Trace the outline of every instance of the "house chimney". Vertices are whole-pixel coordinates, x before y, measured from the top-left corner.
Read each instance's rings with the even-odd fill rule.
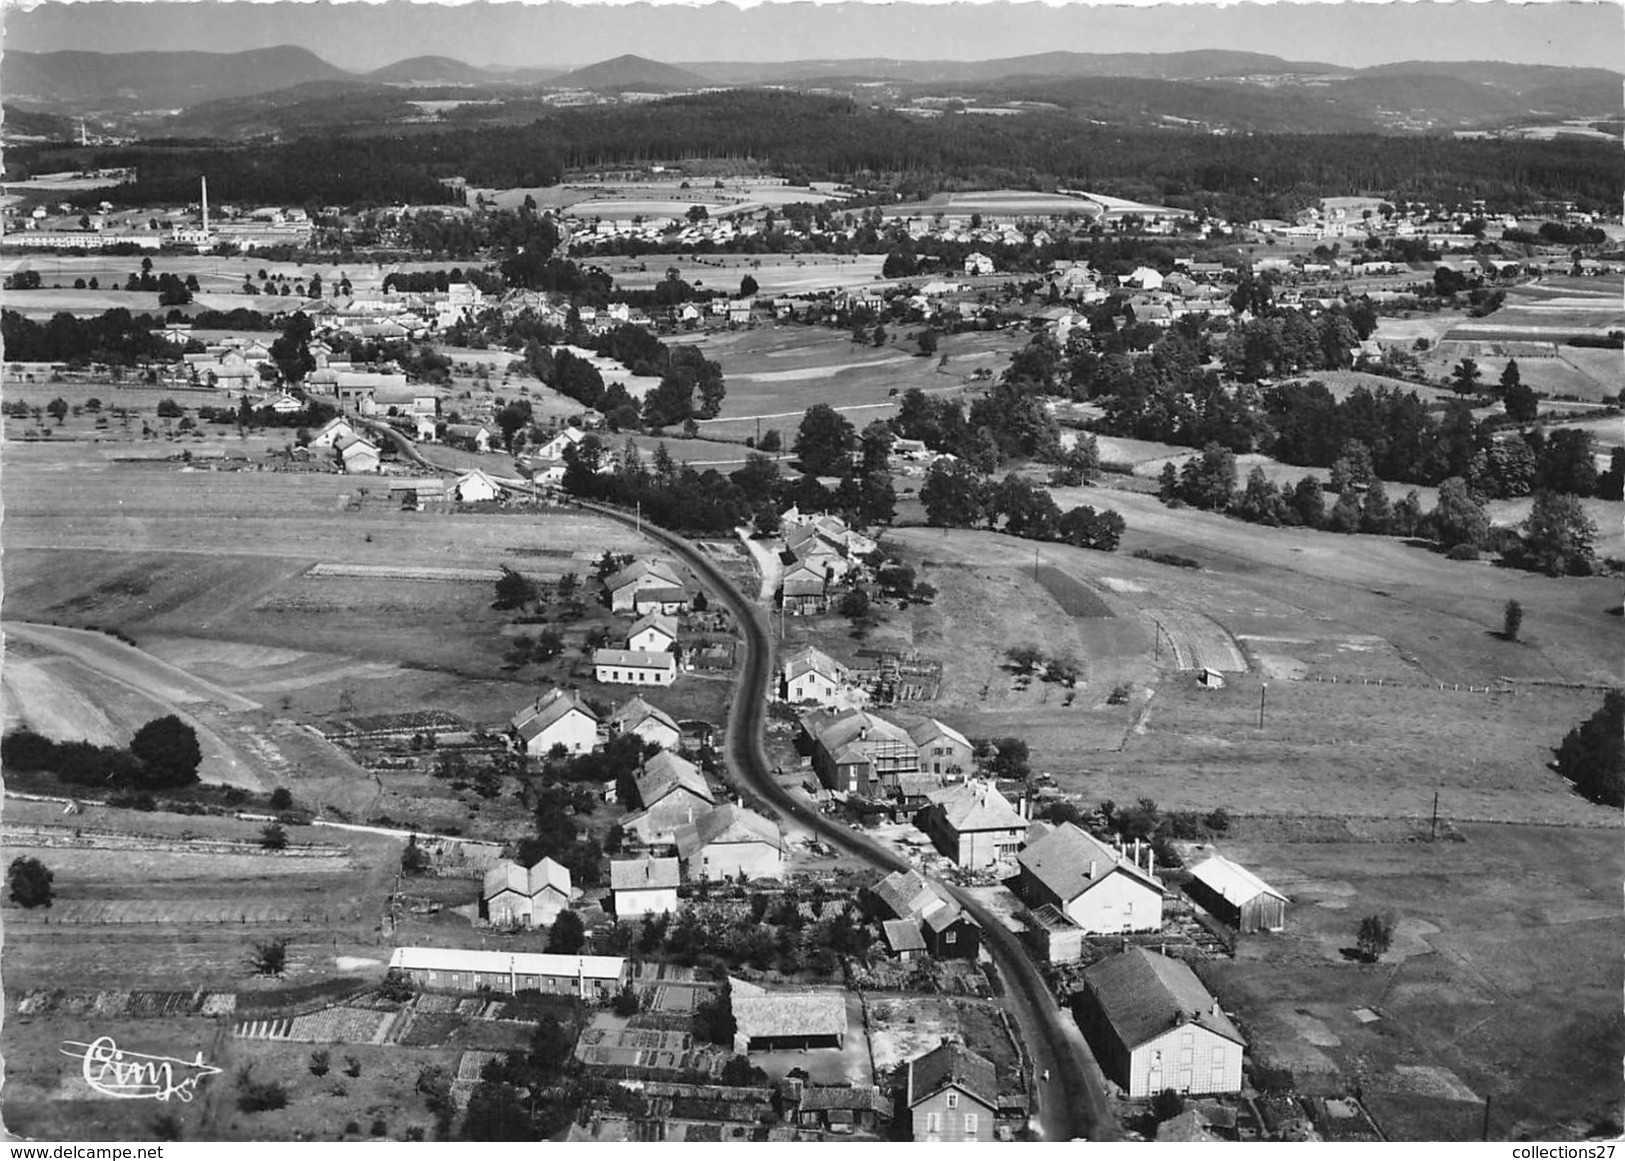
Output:
[[[1095,879],[1097,875],[1098,866],[1096,860],[1091,860],[1089,870],[1089,877],[1091,881]]]
[[[202,232],[206,235],[209,227],[208,212],[207,185],[206,176],[202,176],[200,180],[201,206]]]
[[[1148,873],[1154,873],[1154,850],[1148,847],[1146,854],[1146,869]]]

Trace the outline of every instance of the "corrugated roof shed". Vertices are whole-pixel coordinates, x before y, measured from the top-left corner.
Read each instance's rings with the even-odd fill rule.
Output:
[[[1285,902],[1290,902],[1289,898],[1243,867],[1217,854],[1215,854],[1191,869],[1192,877],[1202,882],[1230,903],[1238,907],[1261,894],[1266,894]]]

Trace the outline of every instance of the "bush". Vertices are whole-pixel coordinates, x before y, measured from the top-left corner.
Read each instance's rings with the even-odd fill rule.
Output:
[[[318,1077],[326,1076],[330,1070],[330,1052],[324,1048],[312,1052],[310,1057],[308,1066],[311,1073]]]
[[[1389,912],[1365,916],[1358,927],[1356,945],[1362,957],[1368,962],[1374,962],[1390,948],[1396,925],[1395,917]]]
[[[11,862],[8,872],[9,897],[18,905],[28,909],[51,906],[53,895],[53,872],[37,859],[30,857],[18,857]]]
[[[243,1113],[251,1114],[285,1108],[288,1102],[288,1096],[285,1087],[277,1081],[258,1082],[253,1080],[249,1071],[245,1069],[239,1076],[238,1107]]]
[[[1457,544],[1449,549],[1446,553],[1447,559],[1454,561],[1478,561],[1481,557],[1480,549],[1469,544]]]
[[[1205,817],[1204,822],[1210,831],[1216,834],[1226,834],[1230,824],[1230,817],[1224,807],[1217,807]]]
[[[269,798],[269,805],[271,809],[278,811],[285,811],[291,809],[293,805],[293,799],[290,791],[282,787],[277,787],[271,794]]]

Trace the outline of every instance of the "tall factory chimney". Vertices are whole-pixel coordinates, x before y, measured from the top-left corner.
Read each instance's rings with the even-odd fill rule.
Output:
[[[208,212],[207,185],[206,176],[200,178],[201,195],[202,229],[206,235],[209,227]]]

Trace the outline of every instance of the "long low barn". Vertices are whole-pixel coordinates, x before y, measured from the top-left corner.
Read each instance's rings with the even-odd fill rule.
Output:
[[[731,1007],[736,1023],[734,1050],[738,1054],[844,1047],[847,1024],[846,996],[841,993],[802,993],[766,992],[739,981],[732,981]]]
[[[558,995],[573,995],[583,999],[607,999],[619,992],[626,978],[626,961],[623,957],[529,953],[420,947],[405,947],[395,950],[389,967],[405,972],[417,986],[429,989],[470,992],[488,990],[513,994],[529,990]]]

